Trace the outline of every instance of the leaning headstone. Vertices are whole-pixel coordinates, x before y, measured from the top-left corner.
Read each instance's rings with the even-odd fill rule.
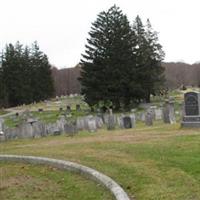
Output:
[[[124,127],[125,129],[129,129],[132,128],[132,121],[130,116],[125,116],[124,118],[123,116],[123,121]]]
[[[153,124],[153,116],[151,112],[147,112],[145,116],[145,124],[148,126],[152,126]]]
[[[176,122],[175,116],[174,103],[175,102],[166,101],[164,106],[163,109],[163,119],[164,123],[167,123],[172,124]]]
[[[184,98],[184,106],[183,119],[181,123],[181,126],[184,127],[189,127],[200,128],[200,92],[187,92],[189,93],[185,93]]]

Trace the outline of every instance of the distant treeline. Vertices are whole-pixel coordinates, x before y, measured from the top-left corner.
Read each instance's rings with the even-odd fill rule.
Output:
[[[200,86],[200,64],[193,64],[193,65],[177,62],[179,63],[170,62],[172,63],[162,63],[163,67],[165,67],[166,87],[170,89],[178,88],[184,86]],[[55,95],[58,96],[64,95],[75,94],[75,93],[80,94],[81,90],[81,86],[78,80],[77,79],[80,75],[81,65],[78,65],[73,68],[68,68],[60,69],[60,70],[55,67],[52,68],[52,73],[54,81],[55,87]]]

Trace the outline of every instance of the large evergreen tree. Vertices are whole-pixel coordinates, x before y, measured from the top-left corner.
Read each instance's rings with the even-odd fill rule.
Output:
[[[153,31],[149,20],[147,20],[147,23],[146,28],[143,24],[139,16],[137,16],[134,23],[133,27],[133,31],[136,36],[137,40],[136,58],[137,70],[137,79],[140,84],[140,87],[138,91],[141,97],[142,100],[143,98],[146,102],[150,102],[150,96],[151,94],[155,95],[155,94],[160,92],[164,82],[164,74],[163,76],[164,69],[161,65],[161,63],[164,58],[164,53],[161,46],[158,41],[157,32]]]
[[[53,80],[51,76],[50,65],[47,57],[44,53],[40,51],[36,41],[33,45],[31,49],[27,46],[24,48],[18,41],[15,46],[11,44],[7,45],[4,52],[2,56],[2,66],[0,69],[0,87],[4,89],[0,92],[1,100],[1,105],[7,106],[15,106],[21,104],[26,104],[30,103],[34,101],[38,101],[46,99],[52,96],[53,92]]]
[[[98,16],[96,21],[92,25],[91,30],[89,33],[90,38],[87,41],[86,50],[83,56],[82,64],[83,64],[80,81],[82,85],[82,92],[85,96],[87,103],[91,106],[98,104],[99,100],[105,104],[108,102],[112,102],[113,106],[117,109],[122,105],[129,106],[131,101],[135,98],[132,88],[134,87],[134,79],[135,73],[134,69],[135,59],[134,55],[135,39],[130,27],[129,22],[127,18],[117,6],[113,6],[106,12],[101,12]]]

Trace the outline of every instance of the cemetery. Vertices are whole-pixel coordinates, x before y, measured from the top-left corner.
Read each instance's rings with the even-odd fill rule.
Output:
[[[156,96],[150,104],[144,104],[127,112],[115,112],[110,109],[104,113],[97,111],[91,112],[87,105],[80,96],[72,97],[59,97],[50,101],[37,104],[26,105],[10,109],[6,109],[0,118],[0,141],[1,153],[6,154],[39,156],[71,161],[76,163],[80,163],[104,173],[115,180],[119,183],[131,199],[178,199],[179,196],[185,199],[192,197],[198,199],[199,195],[199,172],[194,170],[198,168],[198,156],[200,152],[198,141],[200,131],[199,126],[199,93],[191,90],[183,92],[179,90],[176,95],[158,100]],[[61,172],[48,166],[38,166],[20,163],[14,163],[15,168],[19,174],[20,168],[24,169],[35,169],[34,173],[39,174],[43,171],[51,173],[58,173],[61,177],[70,176],[71,180],[75,176],[84,181],[84,177]],[[102,199],[101,194],[107,199],[115,199],[110,192],[94,182],[86,179],[88,191],[93,190],[98,191],[91,199]],[[68,184],[69,178],[67,178],[57,185],[51,187],[59,187],[58,192],[64,196],[65,191],[63,183]],[[2,169],[8,168],[7,176],[9,176],[12,164],[3,162],[0,165]],[[71,192],[73,197],[78,199],[75,187]],[[42,189],[35,196],[41,195],[46,191]],[[66,199],[63,197],[55,194],[55,198]],[[92,193],[85,195],[87,200]],[[28,180],[33,178],[25,179],[26,185]],[[49,184],[54,185],[53,180]],[[177,184],[181,180],[183,184]],[[23,192],[18,191],[22,196]],[[59,179],[65,179],[57,177],[59,183]],[[78,186],[83,181],[79,181]],[[18,186],[13,189],[18,190]],[[174,190],[179,191],[174,194]],[[6,193],[2,194],[6,197]]]
[[[30,0],[27,4],[24,0],[10,3],[9,1],[2,2],[0,15],[2,15],[1,25],[0,60],[0,200],[200,200],[200,65],[197,45],[199,37],[193,33],[198,33],[195,18],[199,13],[195,4],[190,2],[181,2],[166,3],[143,1],[117,1],[130,15],[125,14],[113,1],[91,1],[69,2],[63,1],[39,2]],[[183,24],[189,24],[191,31],[185,31]],[[159,35],[162,29],[162,40],[160,44]],[[90,31],[86,30],[89,26],[87,22],[91,23]],[[189,10],[195,14],[186,15]],[[93,20],[95,11],[99,12]],[[186,21],[195,23],[181,23]],[[158,31],[153,29],[154,24]]]

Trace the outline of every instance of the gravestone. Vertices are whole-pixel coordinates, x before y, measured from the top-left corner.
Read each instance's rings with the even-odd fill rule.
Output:
[[[130,116],[132,124],[132,128],[134,128],[136,123],[136,117],[134,113],[133,113],[131,114],[130,115]]]
[[[155,108],[155,120],[161,120],[162,118],[162,112],[163,112],[161,108],[157,108],[156,110]]]
[[[124,127],[125,129],[129,129],[132,128],[132,121],[130,116],[125,116],[124,118],[123,116],[123,121]]]
[[[71,108],[68,104],[66,111],[68,115],[71,111]]]
[[[77,104],[76,107],[76,111],[79,112],[81,111],[81,108],[79,104]]]
[[[167,123],[172,124],[176,122],[175,116],[174,103],[173,101],[168,101],[168,99],[165,103],[165,104],[163,108],[163,119],[164,123]]]
[[[76,124],[77,130],[84,130],[85,128],[85,121],[83,117],[78,117],[76,121]]]
[[[116,119],[115,121],[115,116],[113,114],[109,114],[108,117],[107,129],[110,130],[111,130],[115,129],[116,123],[115,124]]]
[[[123,123],[124,114],[121,114],[121,115],[117,117],[117,123],[120,129],[121,127],[123,130],[124,126],[124,121]]]
[[[102,128],[103,124],[103,121],[101,117],[100,116],[96,116],[95,119],[97,129],[98,128]]]
[[[39,108],[38,111],[39,112],[43,112],[43,108]]]
[[[65,133],[70,136],[73,136],[78,133],[77,126],[76,128],[76,123],[74,122],[67,122],[64,127],[65,127]]]
[[[0,119],[0,142],[5,140],[4,126],[4,121],[1,117]]]
[[[187,92],[189,93],[185,93],[184,98],[184,105],[183,118],[181,124],[182,127],[196,127],[200,128],[200,93],[198,92]]]
[[[3,131],[4,129],[4,122],[3,118],[0,118],[0,131]]]
[[[91,132],[95,132],[97,129],[96,125],[96,121],[94,117],[90,118],[88,120],[88,130]]]
[[[148,126],[152,126],[153,124],[153,118],[154,118],[151,112],[147,112],[145,116],[145,124]]]

